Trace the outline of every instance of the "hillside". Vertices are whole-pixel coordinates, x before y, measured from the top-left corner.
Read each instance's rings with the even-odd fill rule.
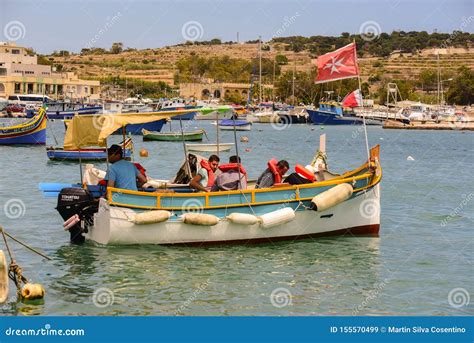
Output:
[[[136,79],[155,82],[162,81],[174,87],[174,76],[176,72],[176,63],[179,59],[192,54],[208,57],[227,56],[249,60],[258,56],[258,44],[222,44],[220,45],[187,45],[124,52],[117,54],[81,55],[72,55],[64,57],[48,56],[49,60],[56,65],[61,64],[63,70],[74,71],[81,77],[99,79],[107,76]],[[417,54],[405,53],[393,53],[388,57],[368,57],[359,59],[362,77],[364,81],[376,75],[380,77],[413,80],[417,78],[423,70],[436,69],[437,65],[437,58],[435,49],[426,49]],[[270,51],[262,51],[262,58],[274,59],[276,55],[283,55],[287,57],[289,63],[280,67],[282,72],[291,71],[296,59],[296,70],[307,72],[314,68],[314,55],[307,51],[294,52],[285,50],[285,44],[270,44]],[[474,49],[457,48],[455,49],[442,49],[440,53],[440,65],[443,71],[454,70],[463,65],[474,70]],[[271,82],[271,76],[268,76],[267,82]]]

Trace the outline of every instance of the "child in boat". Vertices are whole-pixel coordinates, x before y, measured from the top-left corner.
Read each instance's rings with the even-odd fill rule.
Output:
[[[113,187],[122,189],[137,190],[137,180],[143,184],[147,182],[145,176],[138,170],[134,164],[123,159],[123,151],[121,146],[114,144],[107,149],[108,159],[111,164],[105,177],[108,187]]]
[[[267,188],[271,187],[276,183],[281,183],[283,177],[289,169],[289,163],[285,160],[281,160],[277,162],[274,158],[268,162],[268,167],[260,176],[257,180],[255,188]]]
[[[214,183],[215,179],[215,173],[219,165],[220,160],[217,155],[211,155],[207,161],[203,160],[199,163],[201,168],[198,171],[197,175],[193,177],[189,184],[191,188],[195,189],[199,191],[208,192],[211,188]]]
[[[218,167],[221,172],[217,177],[215,182],[210,191],[224,191],[242,189],[247,189],[247,174],[241,163],[240,157],[236,156],[230,156],[228,164],[224,164]]]

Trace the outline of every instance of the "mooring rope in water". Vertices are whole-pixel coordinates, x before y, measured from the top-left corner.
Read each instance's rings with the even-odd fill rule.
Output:
[[[9,238],[28,249],[31,251],[48,260],[52,260],[51,258],[25,243],[14,237],[5,231],[3,227],[0,224],[0,232],[1,232],[3,236],[8,250],[9,250],[5,235],[6,236],[9,237]]]

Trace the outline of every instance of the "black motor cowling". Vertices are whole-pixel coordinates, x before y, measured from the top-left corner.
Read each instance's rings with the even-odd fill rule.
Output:
[[[83,234],[88,232],[88,227],[93,225],[93,216],[98,210],[98,202],[96,201],[88,190],[81,188],[65,188],[60,191],[56,208],[64,221],[65,221],[78,214],[80,221],[69,229],[71,243],[80,244],[84,242],[85,238]]]

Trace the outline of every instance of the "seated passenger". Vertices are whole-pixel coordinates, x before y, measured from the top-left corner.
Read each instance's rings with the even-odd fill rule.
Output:
[[[316,178],[314,174],[317,172],[316,168],[308,164],[305,168],[301,165],[297,164],[295,167],[295,172],[290,174],[290,175],[283,181],[292,185],[304,184],[311,183],[316,181]]]
[[[133,190],[137,190],[137,180],[143,184],[147,182],[145,176],[138,170],[134,164],[123,159],[123,153],[122,148],[118,145],[114,144],[107,149],[108,159],[111,164],[105,178],[107,180],[107,186],[110,187]]]
[[[200,163],[200,168],[196,176],[193,177],[189,184],[191,188],[201,191],[208,192],[211,188],[214,183],[215,179],[215,173],[219,165],[220,158],[216,155],[211,155],[208,161],[202,159]]]
[[[286,173],[289,169],[289,163],[285,160],[281,160],[277,162],[274,158],[268,162],[268,167],[260,176],[257,180],[255,188],[265,188],[272,187],[274,184],[282,182],[282,178]]]
[[[229,159],[229,163],[221,165],[218,167],[221,172],[217,177],[215,182],[210,191],[222,191],[242,189],[247,189],[247,174],[241,163],[240,157],[236,156],[231,156]]]

